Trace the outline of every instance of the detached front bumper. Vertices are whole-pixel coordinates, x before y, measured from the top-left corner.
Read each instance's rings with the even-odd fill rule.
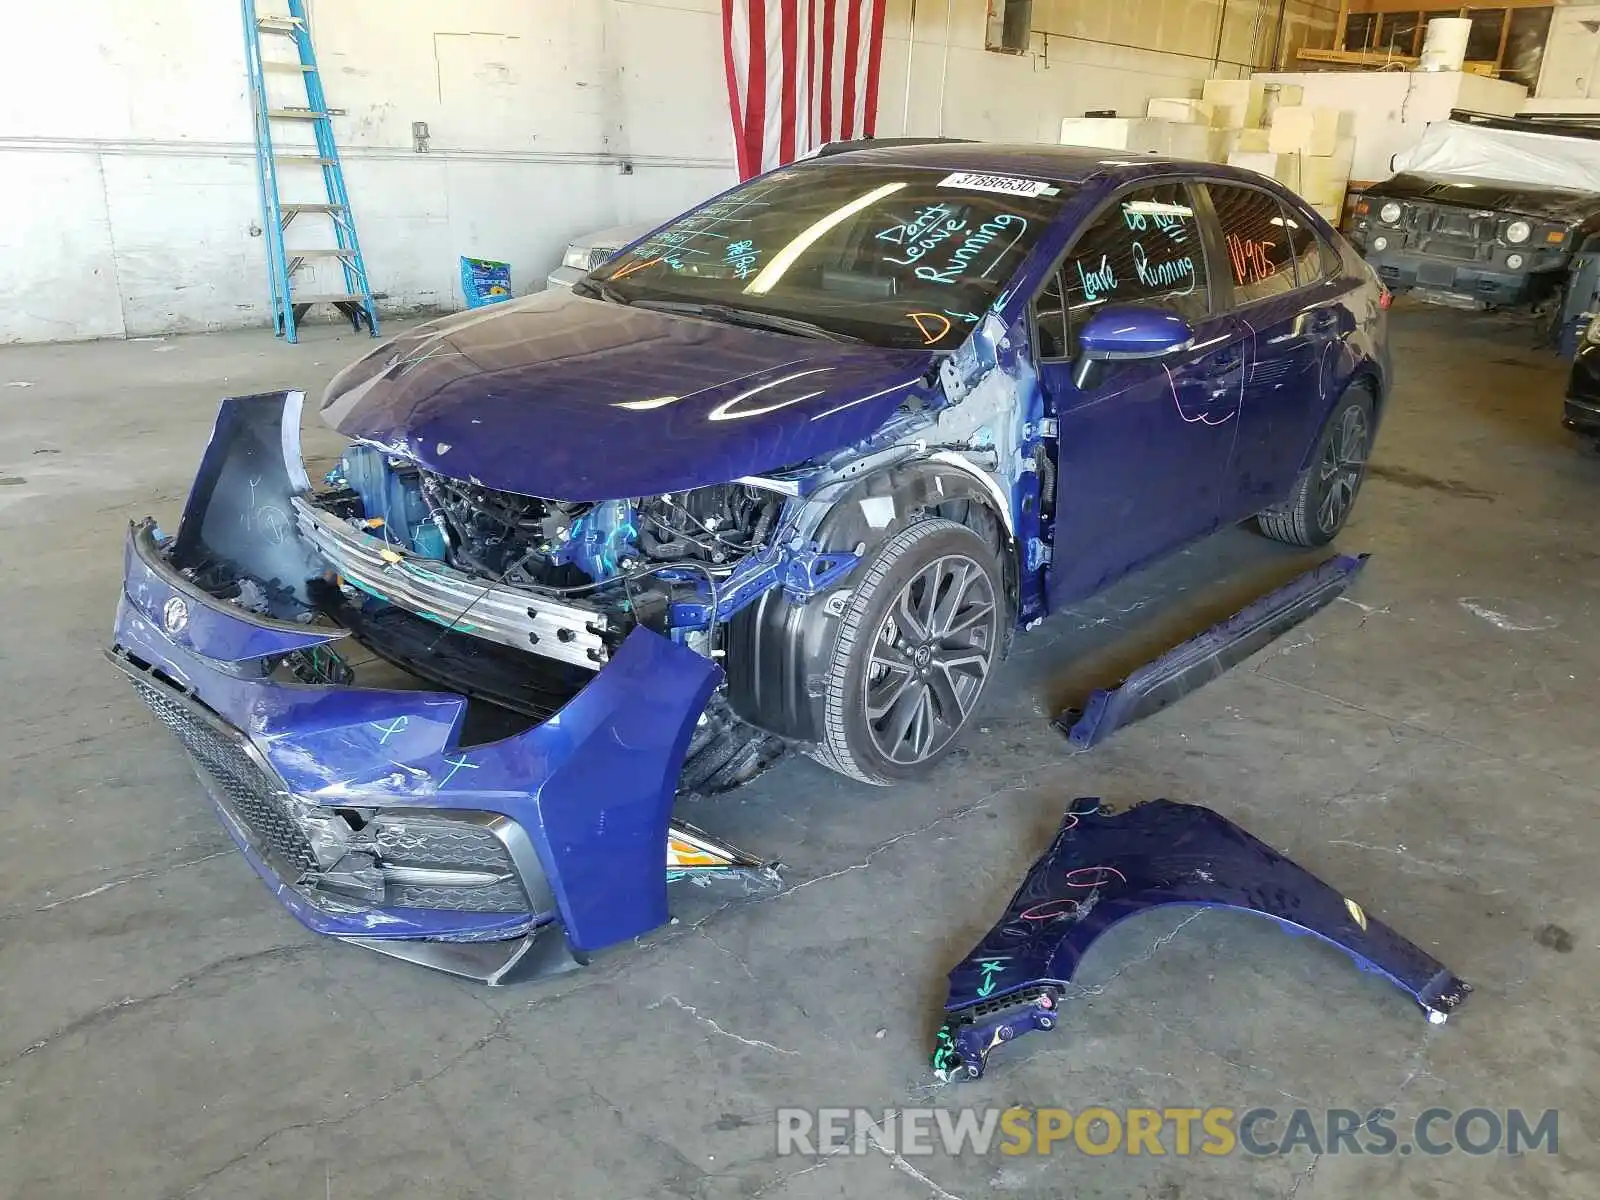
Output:
[[[161,721],[177,734],[234,840],[279,900],[309,929],[472,978],[499,983],[574,966],[589,953],[634,937],[667,921],[667,847],[676,782],[696,723],[721,674],[708,659],[645,629],[634,630],[588,684],[546,721],[500,741],[462,745],[467,697],[437,691],[320,685],[290,682],[282,668],[286,657],[324,650],[345,636],[345,630],[260,616],[203,591],[167,560],[149,522],[131,529],[110,657]],[[226,405],[196,491],[227,471],[213,458],[238,455]],[[298,404],[278,398],[285,455],[297,448]],[[184,521],[211,526],[209,498],[192,499]],[[233,424],[263,430],[261,406],[248,419],[233,411]],[[290,534],[284,524],[258,522],[268,540]]]

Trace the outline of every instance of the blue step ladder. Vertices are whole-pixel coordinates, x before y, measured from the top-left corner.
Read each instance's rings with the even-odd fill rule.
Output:
[[[373,336],[378,336],[378,316],[349,201],[329,110],[317,67],[304,0],[287,0],[288,14],[258,15],[255,0],[241,0],[259,185],[276,335],[297,343],[297,326],[314,304],[331,304],[358,330],[365,325]],[[334,245],[287,246],[286,235],[296,218],[303,218],[297,232],[325,219],[332,229]],[[297,75],[304,85],[304,105],[276,103],[269,94],[268,75]],[[342,286],[311,285],[306,291],[296,290],[302,271],[330,261],[340,266]],[[292,60],[263,55],[263,38],[290,40],[298,56]],[[298,199],[307,192],[314,194],[311,170],[321,172],[320,198]],[[285,202],[280,195],[280,175],[295,199]],[[310,127],[312,142],[290,131]]]

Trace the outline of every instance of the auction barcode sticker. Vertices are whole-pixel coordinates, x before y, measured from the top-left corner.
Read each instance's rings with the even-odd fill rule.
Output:
[[[1049,182],[1015,177],[965,172],[955,172],[943,179],[939,186],[960,188],[1034,197],[1059,194],[1059,188]]]

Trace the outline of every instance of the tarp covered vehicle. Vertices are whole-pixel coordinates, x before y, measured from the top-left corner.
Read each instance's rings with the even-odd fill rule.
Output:
[[[1600,248],[1600,128],[1554,120],[1488,117],[1463,112],[1429,126],[1418,145],[1395,159],[1396,176],[1366,188],[1357,200],[1352,238],[1389,288],[1397,292],[1416,291],[1420,297],[1480,307],[1522,308],[1545,314],[1558,333],[1591,304],[1594,280],[1587,276],[1581,296],[1568,287],[1584,256]]]
[[[482,978],[563,965],[664,921],[667,874],[753,870],[756,864],[671,821],[675,795],[737,785],[790,745],[855,779],[886,785],[932,768],[965,728],[1014,629],[1218,528],[1254,515],[1268,535],[1310,546],[1335,537],[1355,501],[1387,388],[1384,293],[1344,240],[1282,189],[1241,171],[1053,148],[950,145],[885,147],[820,158],[753,180],[671,222],[574,285],[423,325],[366,355],[331,382],[321,416],[351,440],[338,464],[315,486],[301,462],[296,392],[226,402],[178,530],[166,538],[148,521],[131,529],[112,657],[186,744],[233,834],[280,898],[311,928]]]

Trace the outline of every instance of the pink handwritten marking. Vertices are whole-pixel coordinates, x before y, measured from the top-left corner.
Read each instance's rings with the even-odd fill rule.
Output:
[[[1079,908],[1078,901],[1068,898],[1060,898],[1041,903],[1019,914],[1019,919],[1031,921],[1045,921],[1068,915],[1076,915]]]
[[[1126,876],[1116,868],[1102,865],[1079,868],[1068,872],[1065,881],[1069,887],[1090,888],[1101,886],[1109,882],[1109,877],[1113,876],[1127,884]],[[1076,882],[1074,877],[1089,873],[1098,873],[1091,882]]]
[[[1192,417],[1185,412],[1179,399],[1175,381],[1172,376],[1171,370],[1163,365],[1169,383],[1169,387],[1175,407],[1181,420],[1189,424],[1199,423],[1209,426],[1216,426],[1225,423],[1237,415],[1238,409],[1229,412],[1214,420],[1202,412]],[[1240,376],[1240,402],[1242,405],[1242,397],[1244,381],[1242,370]]]

